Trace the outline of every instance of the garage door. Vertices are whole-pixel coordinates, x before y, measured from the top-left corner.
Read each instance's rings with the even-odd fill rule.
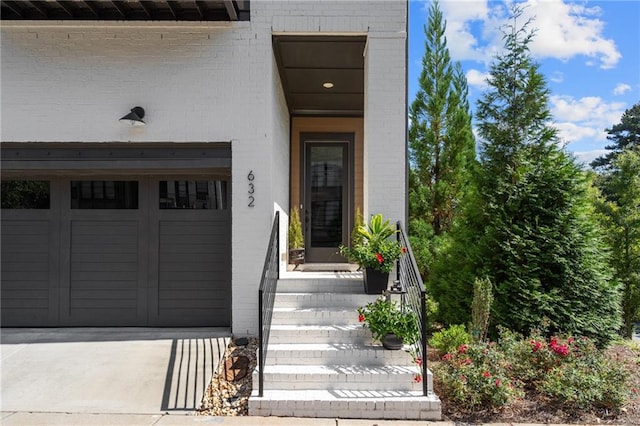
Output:
[[[58,177],[45,180],[4,180],[2,184],[2,326],[230,326],[230,208],[228,201],[230,186],[225,177],[205,176],[189,177],[120,176],[95,178]]]

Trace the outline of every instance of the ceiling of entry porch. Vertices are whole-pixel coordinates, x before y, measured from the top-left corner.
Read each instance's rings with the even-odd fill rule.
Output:
[[[273,47],[290,113],[295,116],[362,116],[364,112],[364,53],[366,42],[366,36],[318,36],[296,35],[273,35]]]

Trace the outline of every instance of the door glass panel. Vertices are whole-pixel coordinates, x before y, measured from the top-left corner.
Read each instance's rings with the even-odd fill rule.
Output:
[[[50,183],[47,181],[8,180],[1,181],[1,209],[50,209]]]
[[[311,204],[310,231],[310,246],[315,247],[332,247],[336,248],[342,243],[343,223],[343,191],[344,179],[343,160],[344,150],[342,146],[311,146],[309,163],[310,169],[310,200]]]
[[[168,180],[159,182],[159,209],[202,209],[227,210],[228,203],[227,198],[227,182],[223,180]]]
[[[138,209],[138,181],[71,181],[71,209]]]

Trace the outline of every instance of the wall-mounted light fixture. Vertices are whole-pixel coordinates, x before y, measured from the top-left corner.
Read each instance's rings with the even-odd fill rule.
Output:
[[[145,110],[141,107],[137,106],[131,109],[130,113],[119,119],[119,121],[129,124],[132,126],[144,126],[146,123],[142,119],[145,115]]]

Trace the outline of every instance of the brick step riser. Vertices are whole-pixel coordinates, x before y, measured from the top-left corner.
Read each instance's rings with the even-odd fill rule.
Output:
[[[355,334],[339,334],[335,333],[330,335],[319,333],[307,333],[279,332],[272,329],[269,339],[269,343],[273,344],[302,343],[315,343],[338,344],[352,343],[354,344],[371,345],[373,342],[369,333]]]
[[[249,402],[249,415],[256,416],[298,417],[321,418],[383,419],[416,420],[441,420],[440,402],[430,402],[420,399],[411,402],[403,401],[396,404],[392,401],[360,401],[356,399],[346,399],[339,401],[313,401],[295,400],[279,401],[273,400],[267,401],[251,398]]]
[[[332,293],[328,294],[320,293],[312,294],[314,293],[278,293],[275,298],[274,307],[291,308],[324,308],[329,307],[349,309],[356,311],[358,307],[363,306],[376,300],[376,297],[366,295],[352,294],[338,294]]]
[[[300,351],[278,350],[274,351],[268,348],[267,353],[266,365],[352,365],[375,366],[395,365],[402,366],[410,366],[415,365],[412,360],[409,354],[404,351],[369,351],[365,350],[359,351],[350,350],[340,351],[307,351],[310,353],[300,353]]]
[[[422,388],[422,383],[414,382],[415,374],[392,374],[385,376],[381,381],[381,378],[375,378],[372,380],[368,377],[343,374],[328,377],[309,375],[309,377],[300,378],[300,375],[290,374],[271,374],[265,373],[264,378],[265,390],[316,390],[320,389],[329,390],[342,390],[365,391],[380,389],[402,391],[420,391]],[[258,374],[254,372],[253,379],[253,383],[258,383]]]
[[[274,310],[272,318],[272,325],[355,325],[359,324],[357,311],[324,311],[319,309],[317,310],[304,310],[282,311]]]
[[[277,293],[342,293],[360,294],[365,295],[364,290],[364,285],[362,280],[345,280],[341,281],[333,280],[297,280],[288,279],[284,280],[280,280],[277,285]]]

